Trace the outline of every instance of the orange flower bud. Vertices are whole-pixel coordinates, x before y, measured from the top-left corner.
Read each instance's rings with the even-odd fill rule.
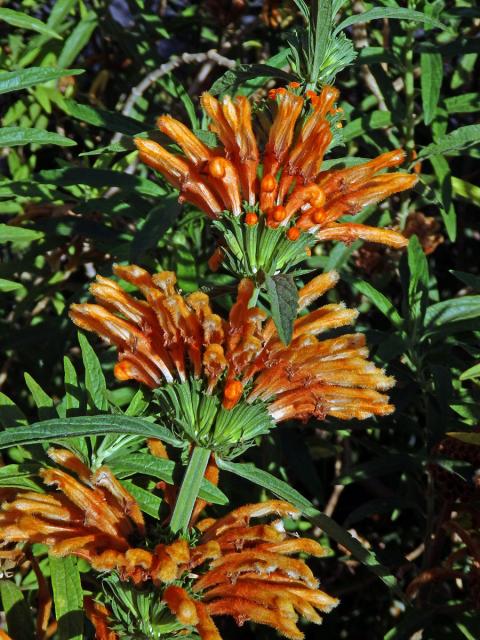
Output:
[[[228,383],[225,388],[224,392],[224,396],[226,400],[233,402],[234,401],[238,401],[243,391],[243,386],[241,382],[237,380],[235,380]]]
[[[288,229],[286,236],[287,234],[288,239],[292,241],[296,241],[299,238],[300,234],[300,230],[296,227],[295,226]]]
[[[270,193],[274,191],[277,185],[277,182],[274,176],[270,174],[266,174],[262,179],[261,184],[261,190],[265,192]]]
[[[245,223],[250,226],[255,226],[258,222],[258,216],[254,212],[250,212],[246,214],[245,219]]]
[[[291,88],[299,88],[301,86],[299,82],[295,81],[291,81],[288,86]]]
[[[275,207],[269,213],[269,217],[274,218],[272,219],[276,222],[282,222],[286,217],[287,213],[285,207],[281,205]]]

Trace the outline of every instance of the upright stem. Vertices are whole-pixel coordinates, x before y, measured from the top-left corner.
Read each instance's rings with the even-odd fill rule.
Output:
[[[404,143],[408,161],[414,160],[415,140],[415,129],[414,98],[414,69],[413,52],[415,40],[414,35],[416,27],[414,23],[410,23],[406,29],[405,51],[404,55],[405,71],[404,81],[405,99],[405,108]],[[404,228],[408,214],[410,203],[410,198],[406,195],[403,199],[399,219],[401,229]],[[409,8],[414,9],[416,4],[415,0],[409,0],[408,4]]]
[[[180,531],[186,532],[188,528],[196,500],[197,500],[200,489],[211,453],[209,449],[196,446],[193,450],[187,469],[185,473],[172,516],[170,526],[173,533],[177,533]]]

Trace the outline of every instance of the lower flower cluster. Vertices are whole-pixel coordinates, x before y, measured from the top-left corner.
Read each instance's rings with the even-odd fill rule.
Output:
[[[43,543],[51,554],[61,556],[71,555],[85,559],[96,572],[115,572],[120,581],[141,589],[153,589],[180,625],[187,629],[195,629],[203,640],[222,639],[213,618],[219,616],[232,616],[240,626],[248,620],[272,627],[288,638],[299,639],[304,637],[297,625],[300,618],[316,624],[321,624],[322,616],[339,602],[319,589],[318,581],[304,560],[292,557],[299,553],[322,558],[325,549],[315,540],[292,536],[286,532],[282,519],[300,517],[299,511],[286,502],[277,500],[243,506],[218,519],[206,518],[194,523],[201,510],[195,509],[189,533],[184,537],[173,538],[166,528],[161,534],[149,532],[136,500],[105,465],[93,472],[73,453],[65,449],[50,449],[48,453],[56,468],[42,468],[38,473],[48,487],[57,487],[58,491],[18,491],[11,494],[2,505],[0,516],[3,543],[8,544]],[[86,612],[100,640],[114,640],[122,637],[107,603],[86,599]],[[172,498],[172,485],[164,490],[166,502]],[[151,443],[151,450],[158,454],[162,447]]]

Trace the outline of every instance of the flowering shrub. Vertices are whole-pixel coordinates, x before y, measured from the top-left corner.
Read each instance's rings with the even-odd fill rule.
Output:
[[[149,640],[245,638],[365,638],[444,640],[480,637],[479,461],[478,402],[480,310],[478,263],[478,148],[480,141],[477,9],[460,2],[376,6],[335,2],[176,2],[35,1],[0,7],[2,121],[0,277],[4,361],[0,371],[0,640]]]

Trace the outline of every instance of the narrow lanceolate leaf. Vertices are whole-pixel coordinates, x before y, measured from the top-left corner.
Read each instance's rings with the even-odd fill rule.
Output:
[[[429,277],[428,268],[428,264],[422,247],[416,235],[410,239],[407,253],[410,276],[408,294],[408,298],[410,318],[417,324],[421,324],[424,316],[427,302],[428,286]]]
[[[387,586],[395,591],[399,597],[403,598],[397,586],[396,578],[379,562],[374,553],[367,549],[346,530],[325,514],[315,508],[313,504],[287,483],[267,472],[259,469],[250,463],[245,464],[228,462],[217,457],[216,461],[220,469],[234,474],[258,485],[266,489],[278,497],[289,502],[301,511],[305,517],[321,529],[330,537],[351,552],[354,557],[365,565],[384,582]]]
[[[42,491],[33,479],[38,473],[38,465],[24,463],[22,464],[10,464],[0,467],[0,488],[3,487],[31,490],[38,492]]]
[[[479,378],[480,376],[480,363],[469,368],[463,372],[460,376],[460,380],[466,380],[470,379]]]
[[[314,21],[314,36],[315,40],[310,81],[316,83],[323,63],[329,42],[331,28],[333,17],[332,0],[314,0],[311,9],[311,14]]]
[[[278,332],[280,338],[284,344],[288,345],[291,341],[293,333],[293,324],[296,317],[298,304],[298,292],[293,277],[288,274],[279,274],[274,276],[266,278],[267,294],[270,302],[272,317]]]
[[[58,622],[58,628],[57,632],[58,640],[83,640],[83,592],[81,584],[80,575],[77,565],[77,559],[72,556],[64,557],[49,556],[49,561],[55,609],[55,617]]]
[[[78,22],[76,26],[66,40],[62,50],[58,59],[58,66],[67,66],[73,62],[81,51],[89,41],[93,32],[96,28],[98,24],[98,20],[96,15],[93,11],[90,12]]]
[[[372,302],[382,314],[386,316],[393,325],[398,328],[402,326],[403,322],[403,319],[389,299],[367,282],[363,281],[354,283],[355,288]]]
[[[0,73],[0,94],[6,93],[23,89],[32,86],[60,78],[60,77],[77,75],[85,72],[80,69],[61,69],[54,67],[33,67],[26,69],[17,71]]]
[[[39,422],[17,429],[8,428],[0,434],[0,449],[14,445],[22,445],[48,441],[55,442],[74,436],[84,436],[103,435],[112,433],[138,435],[147,438],[157,438],[168,444],[179,447],[183,444],[166,428],[160,425],[149,422],[144,419],[118,415],[99,415],[95,416],[84,416],[69,418],[60,418]],[[17,427],[21,416],[17,414],[18,409],[13,405],[1,407],[2,398],[0,393],[0,416],[5,427]],[[12,420],[7,424],[6,419],[11,414]],[[2,408],[6,410],[2,417]]]
[[[441,53],[429,53],[421,53],[421,91],[424,121],[426,125],[430,124],[434,118],[439,99],[443,76],[443,63]]]
[[[459,128],[452,132],[440,137],[436,142],[428,145],[419,152],[417,161],[423,159],[436,155],[440,155],[460,151],[469,147],[480,143],[480,125],[468,125]]]
[[[195,447],[193,451],[182,482],[170,523],[170,527],[173,533],[177,533],[180,531],[187,531],[194,507],[211,453],[209,450],[201,447]]]
[[[41,238],[45,235],[41,232],[30,229],[5,224],[1,223],[0,226],[0,244],[8,242],[29,243]]]
[[[85,384],[89,397],[89,403],[92,408],[96,408],[101,411],[108,411],[107,390],[106,383],[99,359],[87,339],[83,334],[79,333],[78,337],[82,353],[82,358],[85,369]]]
[[[38,409],[39,418],[43,420],[51,418],[57,415],[55,411],[52,398],[47,394],[31,375],[26,372],[24,375],[26,383],[32,395],[34,401]]]
[[[353,24],[364,23],[374,20],[381,19],[396,19],[409,20],[418,22],[422,22],[429,26],[442,29],[446,29],[445,25],[435,19],[428,16],[421,12],[405,8],[400,8],[387,7],[383,8],[376,8],[351,16],[340,23],[336,28],[333,34],[334,36]]]
[[[50,38],[59,39],[63,39],[56,32],[52,30],[43,22],[33,17],[22,12],[6,8],[0,8],[0,22],[5,22],[15,27],[33,31],[44,35],[48,35]]]
[[[65,146],[76,146],[76,142],[57,133],[51,132],[36,128],[10,127],[4,127],[0,129],[0,146],[7,147],[20,146],[30,144],[48,145]]]
[[[21,410],[8,396],[1,392],[0,393],[0,425],[5,428],[12,427],[20,427],[28,424],[27,418]]]
[[[24,287],[22,283],[1,278],[0,279],[0,292],[7,293],[24,289]]]
[[[115,112],[95,108],[85,104],[81,104],[71,99],[67,99],[62,101],[61,105],[68,115],[79,120],[95,126],[101,127],[113,132],[117,132],[129,136],[135,136],[153,127],[150,127],[144,123]]]
[[[33,616],[24,598],[22,591],[11,580],[0,579],[0,595],[2,603],[2,608],[5,613],[8,633],[12,638],[22,640],[35,640],[35,635],[33,621]]]
[[[480,446],[480,432],[450,432],[446,434],[451,437],[466,443],[472,445]]]
[[[480,295],[469,295],[443,301],[430,306],[426,311],[425,320],[425,324],[428,331],[432,332],[438,329],[442,329],[446,325],[480,318]]]

